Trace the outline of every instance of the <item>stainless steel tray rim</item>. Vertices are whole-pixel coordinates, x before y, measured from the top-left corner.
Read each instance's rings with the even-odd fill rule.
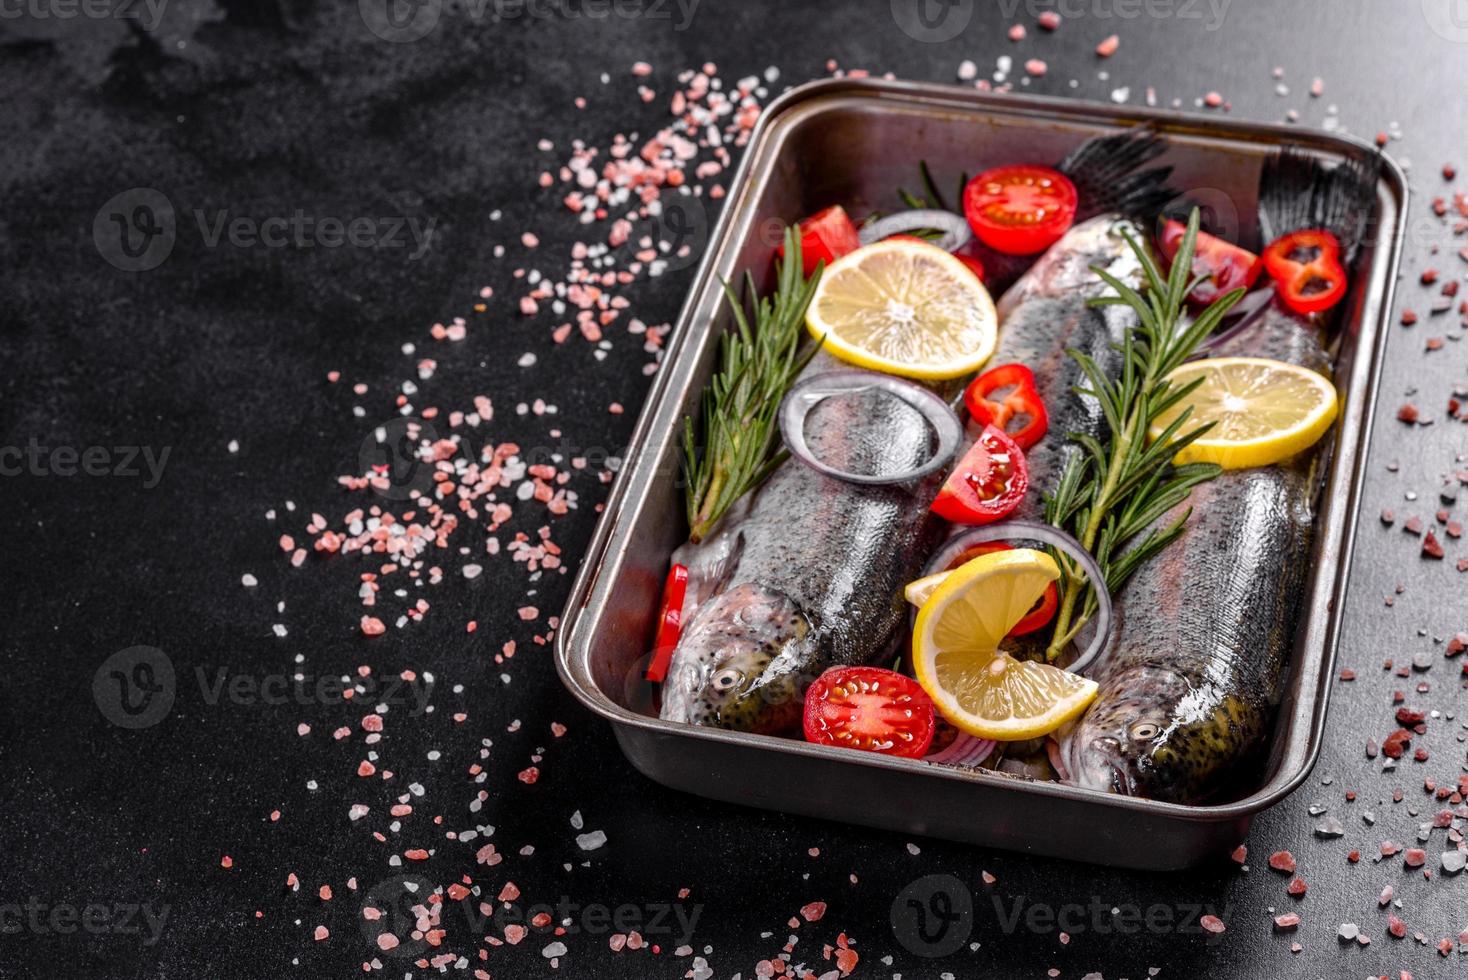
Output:
[[[734,747],[789,754],[963,783],[978,782],[1017,792],[1073,802],[1080,796],[1109,808],[1182,821],[1214,823],[1248,818],[1284,798],[1308,778],[1319,756],[1341,628],[1341,602],[1330,603],[1324,630],[1324,662],[1315,684],[1300,684],[1312,707],[1306,750],[1291,772],[1278,772],[1257,791],[1240,800],[1213,806],[1188,806],[1107,794],[1058,783],[1037,782],[809,744],[801,741],[673,724],[624,708],[599,689],[572,652],[581,639],[578,627],[613,538],[612,521],[604,517],[597,527],[555,641],[557,669],[564,683],[583,704],[615,725],[662,737],[692,738]],[[678,320],[684,327],[703,300],[703,286],[717,265],[722,251],[712,244],[729,236],[740,219],[740,203],[763,190],[763,181],[748,177],[758,149],[782,114],[809,106],[817,97],[854,94],[886,100],[918,100],[926,107],[974,109],[974,92],[956,87],[882,80],[835,79],[812,82],[783,93],[762,114],[730,186],[731,192]],[[1116,127],[1154,120],[1165,129],[1202,133],[1225,128],[1234,136],[1246,132],[1277,141],[1315,140],[1379,156],[1374,146],[1345,134],[1305,132],[1279,124],[1228,121],[1165,109],[1111,106],[1040,96],[985,97],[984,106],[1019,115],[1045,116],[1058,113],[1081,122]],[[1373,392],[1379,384],[1407,214],[1407,182],[1398,164],[1383,155],[1384,181],[1397,208],[1391,224],[1378,226],[1387,261],[1376,265],[1365,308],[1374,307],[1371,350],[1359,349],[1350,379],[1336,378],[1349,392]],[[632,443],[646,453],[658,449],[651,427],[684,359],[679,356],[693,339],[694,331],[683,329],[675,336],[635,428]],[[1348,483],[1351,499],[1334,519],[1343,525],[1335,552],[1337,568],[1316,590],[1334,582],[1334,595],[1344,598],[1361,508],[1359,480]],[[1350,457],[1353,478],[1364,465],[1377,412],[1370,398],[1338,433],[1337,451]],[[620,477],[609,498],[605,513],[614,514],[629,491]]]

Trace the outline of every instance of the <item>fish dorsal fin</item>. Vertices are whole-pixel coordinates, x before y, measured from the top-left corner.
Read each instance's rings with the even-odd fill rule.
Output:
[[[1167,184],[1173,170],[1170,166],[1141,169],[1166,150],[1166,141],[1149,125],[1141,125],[1122,132],[1088,139],[1064,158],[1057,168],[1075,183],[1079,195],[1078,221],[1104,213],[1147,216],[1155,213],[1176,194]]]
[[[1287,146],[1266,160],[1260,178],[1258,211],[1261,234],[1266,244],[1293,232],[1308,228],[1329,230],[1340,242],[1344,259],[1349,261],[1363,240],[1374,202],[1379,158],[1373,155],[1367,161],[1351,160],[1329,167],[1320,159],[1295,146]]]

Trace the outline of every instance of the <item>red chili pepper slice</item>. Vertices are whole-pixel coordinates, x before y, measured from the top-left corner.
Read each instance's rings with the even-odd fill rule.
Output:
[[[1008,435],[994,425],[986,425],[979,437],[948,478],[931,507],[932,511],[952,523],[974,525],[989,524],[1009,516],[1019,505],[1028,489],[1028,470],[1023,452]]]
[[[971,383],[965,393],[965,403],[972,418],[982,425],[993,425],[1001,429],[1023,450],[1028,450],[1042,439],[1048,430],[1048,415],[1031,368],[1015,363],[998,366],[982,374]],[[1017,419],[1020,424],[1011,426]]]
[[[1327,230],[1307,229],[1284,236],[1269,245],[1263,253],[1263,263],[1276,282],[1276,290],[1282,302],[1292,310],[1304,314],[1321,312],[1334,306],[1346,295],[1347,277],[1339,260],[1340,248],[1338,240]]]
[[[1075,186],[1064,174],[1050,168],[1030,165],[993,168],[971,179],[964,192],[964,213],[972,229],[983,243],[1000,252],[1013,255],[1030,255],[1043,251],[1056,242],[1073,224],[1077,212],[1078,196]]]
[[[799,222],[804,274],[809,277],[823,260],[827,267],[836,259],[861,247],[857,229],[841,205],[836,205],[825,209]],[[783,258],[785,249],[782,243],[776,251]]]
[[[890,670],[872,667],[836,667],[823,673],[807,691],[803,720],[804,735],[809,742],[868,751],[905,758],[921,758],[932,743],[937,714],[931,700],[916,680]]]
[[[681,635],[682,615],[689,575],[687,567],[681,564],[674,564],[668,574],[663,592],[663,599],[652,658],[645,672],[645,679],[661,684],[666,677],[672,655]]]
[[[1009,631],[1008,636],[1018,636],[1034,632],[1048,624],[1054,617],[1058,607],[1058,591],[1052,582],[1032,609]],[[950,571],[984,554],[1001,551],[1012,550],[1013,546],[1003,542],[992,541],[979,543],[966,548],[955,557],[945,570]]]
[[[1264,268],[1259,256],[1223,239],[1200,231],[1196,238],[1192,271],[1195,276],[1202,275],[1207,277],[1195,287],[1189,295],[1189,300],[1201,305],[1210,304],[1223,294],[1240,287],[1248,288],[1253,286]],[[1176,255],[1186,232],[1186,225],[1174,220],[1167,220],[1158,239],[1160,249],[1170,265]]]

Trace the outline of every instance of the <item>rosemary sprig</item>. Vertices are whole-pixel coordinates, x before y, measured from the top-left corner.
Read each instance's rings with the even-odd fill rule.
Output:
[[[801,351],[805,314],[821,274],[821,266],[808,278],[804,276],[800,234],[789,227],[784,232],[784,259],[777,263],[777,288],[772,296],[758,297],[752,276],[746,273],[746,290],[753,299],[748,313],[728,281],[722,284],[735,320],[735,328],[722,336],[719,369],[706,388],[699,417],[684,419],[683,465],[686,479],[686,509],[691,541],[700,541],[739,498],[762,483],[789,455],[780,445],[776,414],[786,392],[820,346]]]
[[[1094,397],[1100,404],[1108,431],[1104,442],[1088,435],[1069,435],[1084,450],[1069,459],[1054,493],[1045,495],[1045,520],[1073,535],[1097,559],[1109,590],[1116,593],[1136,569],[1180,536],[1191,509],[1163,528],[1148,528],[1171,509],[1186,500],[1194,486],[1214,479],[1222,470],[1214,463],[1172,464],[1175,454],[1205,433],[1213,423],[1182,431],[1192,411],[1187,407],[1149,444],[1148,432],[1155,420],[1190,394],[1204,379],[1174,388],[1164,378],[1187,359],[1245,293],[1242,287],[1221,296],[1189,324],[1185,317],[1187,296],[1204,277],[1193,277],[1191,272],[1200,218],[1195,208],[1166,279],[1147,249],[1123,232],[1143,268],[1145,296],[1099,267],[1092,268],[1116,293],[1091,300],[1092,305],[1127,305],[1135,311],[1139,320],[1118,349],[1123,362],[1119,377],[1109,378],[1091,357],[1075,349],[1067,351],[1085,373],[1087,385],[1073,389],[1077,395]],[[1062,595],[1046,659],[1056,659],[1096,611],[1098,603],[1091,583],[1068,556],[1055,554],[1062,571]]]
[[[955,199],[960,205],[958,209],[951,208],[938,188],[926,161],[920,161],[919,166],[924,196],[918,196],[901,187],[897,189],[898,196],[909,209],[918,210],[937,209],[962,214],[961,205],[963,194],[969,178],[966,172],[961,174]],[[917,229],[906,233],[928,240],[940,238],[945,233],[937,229]]]

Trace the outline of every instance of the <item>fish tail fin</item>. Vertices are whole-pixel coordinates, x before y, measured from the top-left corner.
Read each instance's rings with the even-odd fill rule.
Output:
[[[1173,169],[1169,166],[1141,169],[1166,150],[1166,141],[1149,125],[1141,125],[1119,133],[1093,138],[1081,144],[1061,161],[1057,168],[1075,183],[1079,197],[1078,220],[1112,212],[1133,215],[1152,215],[1176,195],[1167,185]]]
[[[1373,156],[1365,160],[1348,160],[1333,167],[1296,147],[1290,146],[1271,156],[1265,163],[1260,177],[1259,210],[1260,231],[1266,244],[1292,232],[1308,228],[1328,230],[1340,241],[1344,256],[1349,259],[1363,240],[1375,197],[1379,157]]]

